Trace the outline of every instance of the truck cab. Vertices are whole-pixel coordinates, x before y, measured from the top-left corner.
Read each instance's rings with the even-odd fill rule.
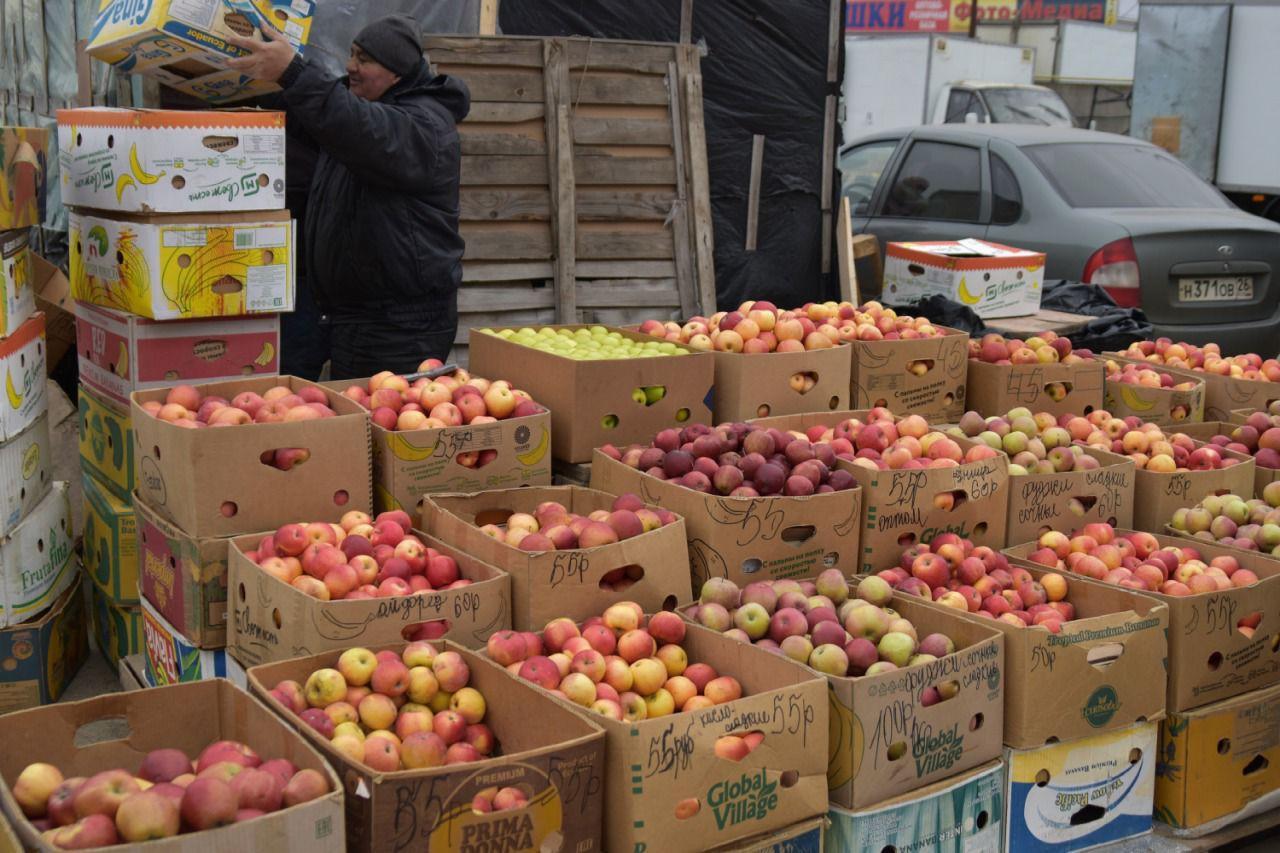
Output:
[[[977,123],[1011,123],[1061,127],[1074,127],[1070,109],[1058,93],[1047,87],[1031,84],[991,83],[972,81],[958,81],[944,85],[935,102],[931,124],[966,123],[971,115]]]

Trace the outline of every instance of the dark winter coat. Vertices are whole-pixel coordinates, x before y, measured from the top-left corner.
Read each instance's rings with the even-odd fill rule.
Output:
[[[370,320],[390,316],[413,320],[427,330],[443,330],[455,327],[464,242],[459,233],[460,142],[456,124],[469,113],[470,95],[464,82],[446,75],[433,75],[426,60],[373,103],[349,92],[345,80],[331,77],[316,63],[298,57],[280,79],[289,126],[308,135],[320,151],[310,188],[301,243],[311,287],[318,305],[335,323]]]

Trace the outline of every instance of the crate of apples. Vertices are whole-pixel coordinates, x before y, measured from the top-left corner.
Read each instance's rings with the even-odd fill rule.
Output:
[[[1178,509],[1170,520],[1169,529],[1176,534],[1265,554],[1280,558],[1280,481],[1274,481],[1265,485],[1261,498],[1246,498],[1233,494],[1205,496],[1195,507]]]
[[[531,513],[513,512],[500,522],[480,525],[481,532],[492,539],[523,551],[539,552],[587,549],[614,544],[675,523],[678,519],[675,513],[660,507],[646,505],[636,494],[625,493],[614,499],[610,510],[596,509],[585,515],[571,512],[564,504],[557,501],[543,501]]]
[[[260,394],[254,391],[243,391],[229,398],[215,394],[206,395],[192,385],[178,385],[163,392],[163,401],[151,398],[139,404],[146,414],[179,427],[191,429],[213,427],[242,426],[252,424],[289,423],[334,417],[338,414],[330,405],[326,392],[318,386],[307,385],[294,389],[286,385],[276,385],[266,389]]]
[[[970,409],[986,414],[1003,413],[1014,407],[1027,406],[1059,413],[1088,411],[1103,406],[1103,369],[1089,349],[1074,349],[1068,338],[1047,331],[1023,339],[1009,338],[993,333],[969,342],[968,383],[966,403]]]
[[[1181,375],[1177,376],[1148,364],[1107,358],[1103,361],[1106,373],[1104,406],[1117,417],[1136,416],[1145,421],[1160,424],[1196,423],[1204,420],[1205,386],[1204,380]]]
[[[987,334],[979,339],[969,339],[968,354],[970,360],[999,365],[1014,365],[1081,364],[1095,359],[1094,354],[1087,348],[1074,349],[1069,338],[1050,331],[1044,331],[1025,339],[1009,338],[993,333]]]
[[[1154,341],[1141,341],[1132,343],[1122,354],[1127,357],[1179,369],[1198,371],[1233,378],[1280,383],[1280,360],[1264,357],[1254,353],[1223,357],[1219,344],[1211,343],[1199,346],[1183,342],[1175,342],[1162,336]]]
[[[341,393],[370,411],[372,423],[387,431],[405,431],[485,424],[513,418],[529,417],[546,411],[525,391],[513,387],[505,380],[491,380],[471,375],[460,367],[453,374],[410,379],[387,370],[376,374],[365,383],[351,384]],[[419,366],[418,372],[432,371],[444,365],[437,359],[429,359]]]
[[[1229,435],[1214,435],[1208,439],[1208,443],[1251,456],[1255,459],[1258,468],[1271,471],[1280,470],[1280,414],[1268,414],[1261,412],[1255,412],[1245,417],[1245,423],[1230,429]]]

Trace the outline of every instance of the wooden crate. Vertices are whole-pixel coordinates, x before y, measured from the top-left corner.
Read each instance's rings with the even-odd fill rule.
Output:
[[[439,71],[462,78],[472,91],[471,115],[459,126],[462,142],[461,215],[466,246],[454,358],[465,361],[469,329],[476,326],[590,322],[624,325],[655,316],[685,317],[715,309],[712,232],[698,52],[690,45],[571,39],[433,36],[425,39],[429,56]]]

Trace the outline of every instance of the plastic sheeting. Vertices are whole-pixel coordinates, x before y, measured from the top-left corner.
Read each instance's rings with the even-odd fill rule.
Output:
[[[831,283],[824,285],[821,270],[821,211],[823,142],[829,13],[829,0],[695,0],[692,38],[705,49],[701,64],[714,235],[718,302],[721,306],[736,305],[748,299],[765,299],[786,306],[835,295]],[[679,39],[681,0],[503,0],[499,13],[502,32],[516,35],[571,36],[671,42]],[[756,251],[744,251],[753,136],[765,136]]]
[[[425,32],[436,34],[477,33],[479,23],[479,0],[320,0],[316,4],[312,33],[307,49],[308,54],[322,62],[334,73],[341,73],[348,56],[353,38],[367,23],[389,14],[407,14],[413,16]]]

